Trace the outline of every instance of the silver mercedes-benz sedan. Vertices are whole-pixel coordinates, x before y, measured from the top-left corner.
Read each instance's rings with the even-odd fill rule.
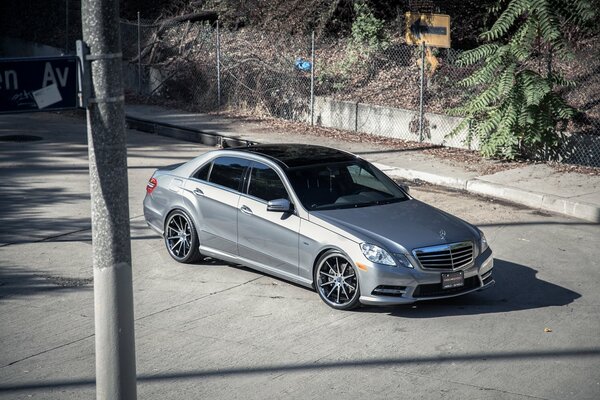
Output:
[[[246,266],[315,289],[324,302],[335,309],[347,310],[362,304],[385,305],[411,303],[416,301],[452,297],[484,289],[494,284],[492,276],[493,260],[492,253],[482,232],[469,223],[417,200],[370,163],[351,153],[315,145],[277,144],[244,147],[211,151],[183,164],[157,170],[149,180],[144,205],[145,218],[149,226],[163,237],[168,252],[178,262],[191,263],[207,256]]]

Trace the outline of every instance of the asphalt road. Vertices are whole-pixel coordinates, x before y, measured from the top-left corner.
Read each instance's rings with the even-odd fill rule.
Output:
[[[160,238],[144,226],[141,204],[147,180],[156,167],[185,160],[209,149],[195,144],[129,131],[129,192],[131,216],[138,383],[139,399],[225,398],[230,399],[394,398],[427,399],[600,399],[600,226],[432,187],[411,187],[414,196],[482,227],[495,251],[495,288],[459,298],[391,308],[364,307],[354,312],[337,312],[327,307],[312,291],[248,269],[211,260],[195,265],[179,265],[169,257]],[[94,399],[94,340],[89,191],[85,121],[80,118],[43,114],[0,117],[0,135],[37,135],[42,141],[0,143],[0,398]]]

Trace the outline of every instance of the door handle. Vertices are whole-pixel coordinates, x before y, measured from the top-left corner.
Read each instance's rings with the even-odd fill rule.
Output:
[[[243,204],[240,208],[241,212],[245,213],[246,214],[251,215],[253,214],[252,210],[248,207],[244,205]]]
[[[204,196],[204,194],[202,190],[198,188],[195,188],[193,191],[193,193],[197,196]]]

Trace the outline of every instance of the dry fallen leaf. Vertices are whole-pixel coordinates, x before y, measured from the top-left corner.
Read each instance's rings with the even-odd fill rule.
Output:
[[[548,327],[544,328],[544,332],[548,333],[552,332],[552,329],[550,328],[546,328]]]

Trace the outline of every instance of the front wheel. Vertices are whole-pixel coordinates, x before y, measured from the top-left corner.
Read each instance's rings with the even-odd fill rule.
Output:
[[[335,309],[342,310],[351,310],[359,305],[360,292],[358,276],[355,268],[345,255],[338,251],[330,250],[321,256],[317,264],[314,277],[315,287],[320,297],[326,304]]]
[[[172,258],[181,263],[192,263],[196,261],[200,258],[199,244],[197,232],[189,216],[183,211],[178,210],[173,212],[169,215],[165,224],[165,231],[164,238],[167,249]]]

